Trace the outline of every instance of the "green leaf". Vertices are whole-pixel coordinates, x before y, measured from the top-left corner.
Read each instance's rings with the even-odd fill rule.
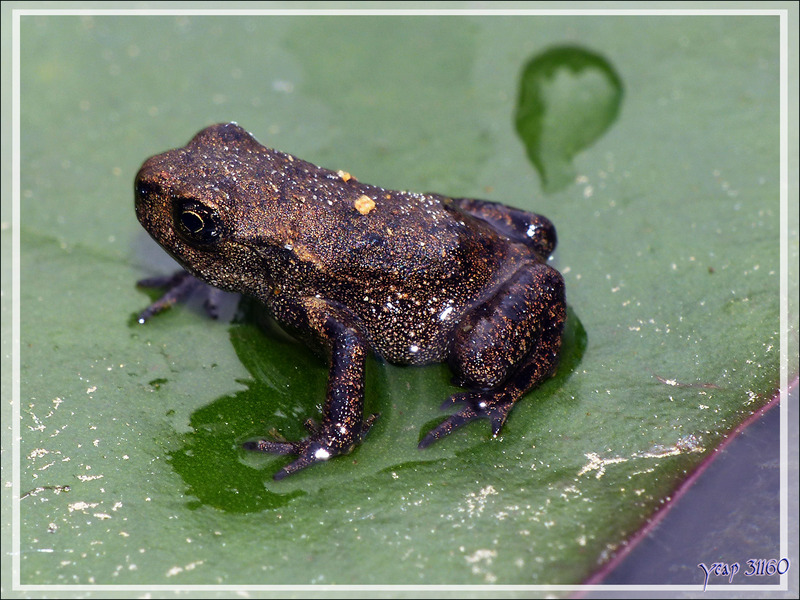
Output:
[[[625,543],[736,425],[771,399],[779,379],[778,17],[328,17],[58,16],[28,15],[21,17],[21,457],[21,582],[25,584],[513,584],[580,583]],[[177,307],[141,327],[131,320],[151,299],[134,285],[139,278],[174,269],[148,239],[133,215],[132,179],[145,157],[184,144],[201,127],[234,119],[265,144],[385,187],[492,199],[543,213],[555,222],[560,239],[554,263],[564,274],[570,307],[568,338],[559,374],[521,400],[496,440],[485,421],[474,422],[422,452],[415,448],[421,436],[447,415],[437,407],[455,389],[448,367],[406,368],[368,362],[366,411],[381,415],[363,444],[352,453],[274,483],[272,475],[288,458],[245,453],[239,443],[275,429],[290,440],[303,436],[302,420],[318,416],[325,389],[326,366],[306,348],[250,318],[214,323],[193,307]],[[625,101],[612,128],[570,160],[578,176],[546,197],[513,128],[518,78],[531,58],[574,39],[609,62],[625,87]],[[7,273],[8,230],[3,229],[3,272]],[[551,121],[553,135],[575,127]],[[795,232],[789,264],[798,262]]]

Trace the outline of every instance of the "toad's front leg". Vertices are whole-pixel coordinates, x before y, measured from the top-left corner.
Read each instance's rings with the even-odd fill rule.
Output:
[[[219,302],[223,291],[209,285],[184,270],[180,270],[168,276],[161,276],[143,279],[137,282],[138,287],[149,288],[161,288],[165,290],[162,296],[147,307],[137,316],[138,323],[143,324],[151,318],[176,304],[183,303],[191,294],[200,293],[204,299],[204,307],[209,317],[216,319],[219,315]]]
[[[329,373],[327,393],[321,425],[307,424],[310,434],[308,438],[298,442],[260,440],[243,444],[246,449],[279,454],[296,454],[298,458],[275,474],[274,478],[279,480],[314,463],[327,460],[333,456],[349,453],[362,440],[378,415],[371,415],[367,420],[363,419],[365,361],[368,348],[363,336],[346,312],[329,306],[323,300],[309,299],[303,306],[307,326],[312,336],[318,339],[329,352]]]

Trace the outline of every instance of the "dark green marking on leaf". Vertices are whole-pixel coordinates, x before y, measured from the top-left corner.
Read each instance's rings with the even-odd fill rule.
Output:
[[[521,76],[515,121],[516,129],[526,147],[527,154],[539,173],[544,191],[553,192],[562,189],[575,179],[575,171],[572,161],[575,155],[595,142],[616,119],[620,108],[623,91],[621,79],[608,61],[600,55],[576,46],[561,46],[551,48],[532,58],[524,68]]]
[[[277,493],[266,489],[263,482],[265,478],[252,466],[242,459],[243,452],[237,435],[243,433],[253,435],[264,425],[258,417],[261,408],[257,395],[248,391],[221,398],[193,413],[190,421],[193,431],[182,436],[183,446],[168,454],[168,462],[182,478],[187,487],[184,493],[189,498],[188,507],[194,510],[205,505],[230,513],[251,513],[285,506],[294,498],[307,493],[300,490],[283,493]]]
[[[148,382],[148,384],[152,387],[157,390],[164,384],[168,383],[169,380],[165,378],[157,378]]]

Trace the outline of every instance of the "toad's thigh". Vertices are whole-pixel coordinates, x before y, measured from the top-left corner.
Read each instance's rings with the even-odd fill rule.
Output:
[[[514,241],[522,243],[532,249],[543,258],[549,257],[555,249],[557,242],[556,230],[551,221],[544,216],[508,206],[495,202],[465,198],[453,199],[454,204],[467,213],[491,224],[496,230]]]
[[[565,318],[566,308],[563,279],[556,270],[544,264],[530,263],[522,266],[485,302],[472,308],[465,316],[455,331],[450,358],[450,362],[459,383],[472,387],[485,388],[495,387],[504,382],[539,344],[543,337],[548,336],[555,330],[560,333]]]

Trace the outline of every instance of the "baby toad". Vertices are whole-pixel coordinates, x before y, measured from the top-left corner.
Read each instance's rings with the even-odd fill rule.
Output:
[[[147,159],[135,178],[135,208],[140,223],[189,273],[215,287],[254,296],[286,330],[327,352],[330,371],[321,425],[309,425],[310,436],[298,442],[267,440],[245,443],[249,449],[298,457],[275,475],[277,480],[312,464],[348,452],[360,443],[378,415],[363,418],[365,357],[371,351],[391,363],[413,365],[448,361],[458,383],[470,390],[452,396],[444,405],[458,404],[461,408],[428,433],[418,445],[422,449],[472,419],[487,417],[496,437],[517,399],[555,372],[566,313],[563,278],[547,261],[556,246],[556,229],[546,217],[487,201],[389,190],[359,182],[347,172],[328,170],[262,145],[235,123],[213,125],[199,132],[186,146]],[[172,289],[142,315],[141,321],[173,302],[180,292]],[[180,275],[170,281],[183,291],[197,280]]]

